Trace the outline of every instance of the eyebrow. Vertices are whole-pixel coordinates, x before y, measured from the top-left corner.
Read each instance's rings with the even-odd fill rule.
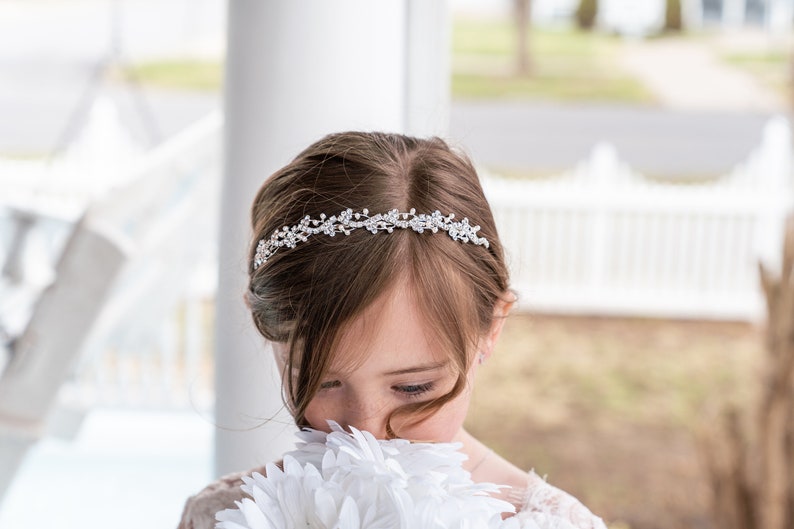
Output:
[[[437,363],[419,365],[403,369],[388,372],[384,373],[385,376],[389,376],[407,374],[423,372],[435,370],[443,367],[447,365],[447,362],[435,362]]]

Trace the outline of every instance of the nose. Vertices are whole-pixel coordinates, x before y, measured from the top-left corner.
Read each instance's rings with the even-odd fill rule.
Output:
[[[378,403],[372,397],[364,396],[349,399],[342,411],[342,416],[339,424],[348,429],[352,426],[359,430],[366,431],[372,434],[378,439],[386,439],[386,426],[389,414],[388,410]]]

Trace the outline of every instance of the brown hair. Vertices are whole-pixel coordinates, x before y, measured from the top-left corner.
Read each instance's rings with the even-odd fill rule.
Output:
[[[453,151],[441,138],[421,139],[386,133],[347,132],[328,135],[301,152],[293,161],[272,175],[259,189],[252,208],[253,239],[249,263],[253,262],[257,242],[284,226],[292,226],[305,216],[335,215],[347,208],[383,213],[389,210],[452,213],[481,227],[479,234],[490,242],[489,248],[458,242],[442,234],[417,233],[404,229],[374,235],[360,228],[347,236],[314,236],[290,249],[282,248],[263,265],[251,271],[247,301],[258,329],[267,340],[289,344],[283,377],[285,400],[298,424],[306,427],[305,409],[318,390],[345,327],[400,278],[407,279],[440,347],[447,352],[459,377],[449,393],[431,401],[408,405],[394,412],[420,422],[463,391],[477,341],[491,327],[495,304],[508,290],[508,274],[492,214],[472,164],[465,155]],[[390,420],[386,431],[393,436]]]

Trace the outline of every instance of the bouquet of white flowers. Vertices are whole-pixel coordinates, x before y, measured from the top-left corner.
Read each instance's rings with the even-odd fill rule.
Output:
[[[502,520],[502,513],[515,514],[515,506],[488,495],[502,488],[492,484],[472,482],[470,474],[461,467],[466,456],[458,451],[459,445],[450,443],[413,443],[403,439],[377,440],[370,434],[351,428],[351,434],[332,422],[330,434],[309,429],[299,433],[302,442],[283,458],[283,469],[273,463],[266,467],[266,477],[258,473],[244,479],[243,490],[250,496],[237,503],[237,509],[228,509],[217,513],[217,529],[291,529],[306,528],[329,529],[466,529],[576,529],[565,520],[540,513],[525,513]]]

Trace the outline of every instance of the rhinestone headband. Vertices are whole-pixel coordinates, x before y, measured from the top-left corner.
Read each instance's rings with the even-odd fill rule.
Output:
[[[410,229],[421,234],[426,230],[436,233],[440,230],[445,231],[453,240],[489,247],[489,242],[483,237],[476,236],[481,226],[472,226],[466,217],[456,222],[454,213],[444,216],[437,210],[430,214],[417,214],[412,207],[409,212],[399,212],[396,208],[384,214],[377,214],[370,216],[367,209],[357,212],[347,209],[338,214],[328,217],[322,213],[319,219],[313,219],[308,216],[304,217],[299,223],[291,227],[285,226],[280,230],[276,230],[269,239],[262,239],[258,242],[253,264],[254,271],[269,260],[281,247],[294,248],[298,242],[306,242],[309,236],[321,233],[333,237],[338,233],[348,235],[355,229],[363,228],[374,234],[381,230],[391,234],[395,228]]]

